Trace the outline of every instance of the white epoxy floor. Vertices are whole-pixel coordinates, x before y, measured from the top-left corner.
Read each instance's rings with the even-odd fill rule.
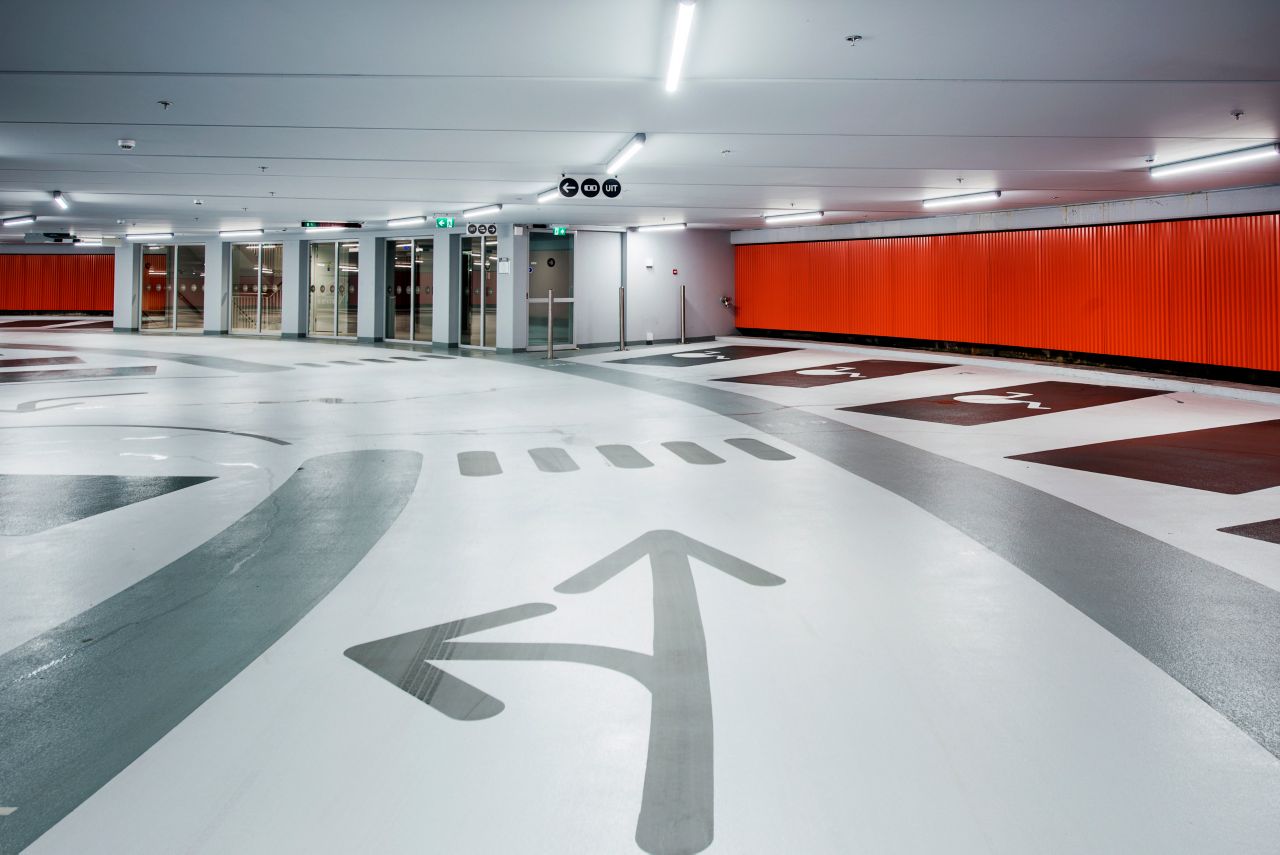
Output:
[[[504,701],[504,712],[481,722],[450,719],[343,656],[349,646],[524,603],[553,603],[554,614],[470,636],[468,641],[593,643],[649,653],[654,645],[652,586],[643,561],[590,594],[557,594],[554,586],[648,531],[674,530],[785,578],[779,587],[752,587],[695,561],[693,567],[706,641],[714,721],[714,841],[707,851],[727,853],[1270,853],[1280,838],[1280,760],[1197,695],[1014,565],[914,504],[792,444],[689,402],[517,361],[487,358],[337,365],[332,360],[384,359],[404,352],[319,342],[0,332],[0,357],[52,355],[22,345],[65,344],[90,367],[158,365],[155,376],[0,384],[0,431],[0,474],[213,475],[216,480],[38,533],[0,539],[0,651],[23,645],[199,546],[264,500],[312,456],[373,447],[421,452],[421,479],[398,521],[342,582],[260,657],[29,847],[31,853],[623,853],[640,851],[635,841],[649,733],[650,693],[614,671],[556,662],[446,662],[443,669]],[[736,386],[727,390],[869,430],[1045,491],[1280,590],[1280,546],[1217,532],[1220,527],[1280,516],[1280,488],[1230,496],[1007,460],[1010,455],[1121,438],[1280,418],[1280,404],[1185,392],[1023,420],[964,428],[843,412],[840,407],[1065,377],[993,362],[812,389]],[[815,347],[723,364],[684,367],[608,366],[610,352],[565,361],[724,390],[713,378],[819,365],[854,356],[948,361],[942,357]],[[94,347],[224,357],[291,369],[261,374],[95,351]],[[563,447],[581,468],[570,473],[540,473],[527,451]],[[642,470],[613,468],[595,447],[629,444],[655,464]],[[462,477],[458,453],[494,451],[502,475]],[[764,462],[724,442],[755,436],[796,459]],[[692,466],[660,444],[692,440],[726,461]],[[1079,382],[1128,384],[1124,376],[1080,371]],[[203,428],[277,437],[288,444],[182,428]]]

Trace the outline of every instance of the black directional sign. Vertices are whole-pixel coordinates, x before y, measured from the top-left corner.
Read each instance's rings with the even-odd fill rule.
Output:
[[[569,177],[561,179],[559,186],[560,194],[564,197],[573,197],[577,195],[579,191],[579,185],[576,179]]]
[[[599,194],[601,187],[599,181],[593,178],[586,178],[581,183],[581,191],[583,195],[589,198],[593,198]]]
[[[620,195],[622,188],[620,183],[617,179],[611,178],[605,180],[602,185],[602,190],[604,195],[609,198],[615,198]]]

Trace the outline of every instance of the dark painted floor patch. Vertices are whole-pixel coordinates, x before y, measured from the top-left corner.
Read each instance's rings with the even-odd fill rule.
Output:
[[[155,375],[158,366],[118,366],[116,367],[80,369],[60,369],[0,372],[0,383],[34,382],[136,376]]]
[[[653,463],[636,449],[629,445],[619,444],[598,445],[597,449],[600,453],[609,463],[618,468],[629,469],[637,469],[653,467]]]
[[[904,400],[840,408],[845,411],[964,426],[985,424],[1098,406],[1166,394],[1164,390],[1140,389],[1056,381],[1047,381],[942,396]]]
[[[726,346],[627,358],[609,361],[613,364],[653,365],[682,367],[751,358],[796,350],[798,348],[736,345]]]
[[[350,365],[355,366],[359,366],[362,364],[359,362],[344,360],[330,360],[333,364]]]
[[[391,364],[391,360],[387,359],[377,358],[370,358],[366,357],[361,359],[362,361],[367,362],[383,363],[387,364]]]
[[[207,476],[161,476],[0,474],[0,535],[16,536],[33,534],[213,480]]]
[[[0,852],[19,852],[129,765],[289,631],[359,563],[400,515],[418,480],[422,456],[410,451],[372,450],[329,454],[308,459],[279,489],[220,534],[129,588],[0,657],[0,802],[21,809],[0,821]]]
[[[1115,441],[1013,456],[1008,458],[1060,467],[1227,494],[1239,494],[1280,486],[1280,419],[1248,424]]]
[[[390,359],[402,361],[418,362],[425,361],[425,358],[421,357],[394,356]]]
[[[328,365],[319,363],[301,362],[302,363],[295,363],[300,366],[320,368],[325,368],[329,367]]]
[[[1280,518],[1258,522],[1222,528],[1220,531],[1249,538],[1260,540],[1275,544],[1280,544]]]
[[[470,477],[483,477],[500,475],[503,471],[499,461],[495,453],[491,451],[468,451],[458,453],[457,457],[459,470],[462,475]]]
[[[875,359],[848,361],[788,371],[782,371],[728,378],[718,378],[714,381],[796,388],[811,388],[859,380],[894,376],[937,369],[956,367],[952,364],[898,360],[886,360]]]
[[[769,461],[781,461],[794,460],[794,456],[757,439],[751,438],[731,438],[726,440],[726,443],[759,459]]]
[[[543,472],[558,473],[570,472],[579,470],[579,466],[564,449],[551,447],[529,449],[528,453],[535,463],[538,469]]]
[[[0,327],[8,329],[32,329],[50,326],[52,324],[65,323],[66,319],[30,319],[7,321],[0,321]]]
[[[52,344],[36,344],[24,342],[0,342],[0,347],[12,349],[107,354],[132,358],[167,361],[214,369],[240,373],[265,373],[295,370],[291,367],[250,362],[229,358],[127,348],[117,348]]]
[[[706,449],[696,443],[684,441],[662,442],[663,446],[686,462],[697,465],[712,465],[725,463],[724,459]]]
[[[83,360],[78,357],[68,356],[66,357],[49,357],[0,359],[0,368],[12,368],[51,365],[82,364]]]

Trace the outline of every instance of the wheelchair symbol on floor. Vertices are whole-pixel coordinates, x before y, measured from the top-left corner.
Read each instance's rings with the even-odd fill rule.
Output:
[[[546,603],[528,603],[353,646],[344,655],[445,715],[460,721],[484,720],[500,714],[505,707],[501,701],[431,663],[450,660],[560,661],[603,667],[631,677],[649,690],[652,696],[648,753],[642,799],[635,838],[642,851],[655,855],[702,852],[713,840],[713,723],[706,643],[690,561],[691,557],[752,586],[778,586],[785,579],[675,531],[650,531],[556,586],[560,594],[588,594],[647,556],[653,581],[653,655],[589,644],[476,642],[454,641],[458,637],[550,614],[556,607]]]

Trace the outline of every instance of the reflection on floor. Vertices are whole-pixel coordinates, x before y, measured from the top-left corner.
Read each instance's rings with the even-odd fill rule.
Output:
[[[552,360],[481,353],[464,358],[339,343],[105,335],[0,327],[0,852],[344,852],[1271,853],[1280,834],[1280,395],[982,359],[737,339]]]

